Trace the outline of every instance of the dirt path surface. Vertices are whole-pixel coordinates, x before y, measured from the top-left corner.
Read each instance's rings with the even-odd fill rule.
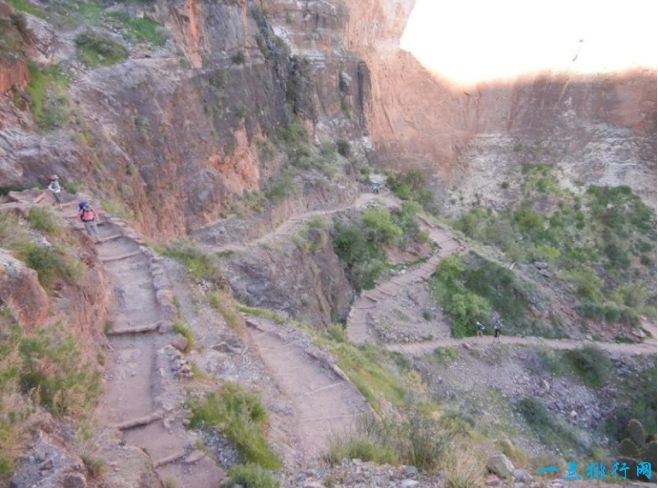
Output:
[[[354,303],[347,320],[347,335],[353,343],[361,343],[377,340],[376,333],[373,329],[372,324],[375,313],[389,308],[398,303],[400,295],[413,284],[427,281],[443,258],[465,252],[467,248],[448,230],[437,227],[424,218],[421,218],[422,226],[429,234],[430,239],[439,246],[439,250],[426,262],[414,269],[402,275],[394,276],[362,294]],[[517,344],[543,346],[553,349],[576,349],[589,344],[594,345],[614,354],[656,354],[656,342],[653,338],[643,343],[632,344],[569,340],[551,340],[538,337],[511,337],[502,336],[500,342],[506,344]],[[466,344],[477,346],[491,344],[492,338],[479,338],[473,337],[462,339],[443,337],[436,340],[422,342],[394,343],[385,344],[386,349],[416,356],[431,353],[438,347],[455,346]]]
[[[449,338],[421,343],[399,344],[389,344],[384,347],[390,351],[403,353],[415,356],[421,356],[432,352],[439,347],[460,346],[465,345],[478,347],[489,346],[497,344],[511,344],[535,346],[540,346],[560,350],[577,349],[589,345],[593,345],[613,354],[656,354],[656,341],[632,344],[622,343],[614,343],[591,341],[582,341],[567,339],[546,339],[538,337],[528,337],[502,336],[497,340],[492,337],[481,337],[472,337],[461,339]]]
[[[428,232],[430,240],[439,246],[439,250],[421,265],[403,274],[394,276],[379,284],[374,288],[363,293],[355,300],[348,316],[346,329],[349,339],[353,342],[358,344],[370,341],[376,338],[372,327],[373,315],[376,309],[380,311],[384,303],[393,301],[412,285],[419,282],[428,280],[441,260],[448,256],[464,252],[465,248],[459,240],[449,231],[428,225],[426,220],[422,228]]]
[[[271,375],[280,390],[289,399],[293,412],[296,435],[302,445],[296,446],[296,450],[303,454],[306,462],[316,460],[327,452],[332,439],[343,437],[356,427],[360,418],[372,414],[368,403],[356,388],[332,362],[329,358],[313,348],[309,343],[293,333],[288,333],[279,326],[263,318],[248,316],[247,320],[252,340]]]
[[[399,205],[399,201],[387,193],[376,194],[372,193],[363,193],[351,204],[330,209],[316,210],[301,214],[298,214],[286,220],[276,227],[274,230],[246,243],[235,243],[216,246],[199,243],[206,251],[218,253],[244,251],[250,247],[259,246],[283,237],[289,237],[293,235],[295,229],[300,225],[316,217],[325,217],[329,216],[352,209],[356,210],[365,208],[373,202],[378,201],[388,207],[392,206]]]
[[[126,227],[107,220],[99,228],[101,242],[97,245],[98,255],[113,283],[115,302],[114,318],[106,331],[110,345],[104,378],[105,391],[100,403],[100,418],[103,425],[121,430],[125,443],[140,448],[148,454],[158,475],[163,482],[175,482],[178,487],[216,488],[224,477],[223,471],[195,447],[196,437],[185,429],[183,423],[184,415],[181,408],[185,397],[172,364],[174,358],[173,349],[169,344],[173,336],[169,331],[170,326],[163,316],[155,282],[162,279],[162,270],[158,258],[134,239],[126,235]],[[75,221],[75,208],[66,211],[68,220]]]

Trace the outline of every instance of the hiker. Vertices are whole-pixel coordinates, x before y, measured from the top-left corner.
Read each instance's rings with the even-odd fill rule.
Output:
[[[485,326],[479,321],[477,321],[476,324],[477,331],[477,335],[478,337],[482,337],[484,333],[485,329]]]
[[[500,322],[496,322],[495,326],[494,327],[494,338],[500,340],[501,331],[501,327]]]
[[[79,204],[79,215],[80,219],[83,223],[89,236],[93,238],[97,244],[101,241],[98,233],[97,224],[97,215],[94,209],[85,201],[81,201]]]
[[[62,201],[61,198],[61,187],[59,183],[59,179],[57,175],[52,175],[48,177],[49,184],[47,188],[51,193],[55,199],[58,205],[61,206]]]

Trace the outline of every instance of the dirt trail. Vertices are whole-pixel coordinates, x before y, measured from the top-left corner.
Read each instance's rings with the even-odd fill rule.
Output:
[[[164,320],[154,283],[155,275],[161,272],[156,258],[132,238],[127,236],[124,227],[106,220],[98,229],[102,242],[97,244],[98,254],[113,284],[116,308],[108,336],[110,347],[106,365],[104,394],[100,404],[100,418],[103,425],[120,429],[126,443],[141,448],[149,455],[158,474],[163,481],[172,480],[180,487],[216,488],[224,477],[223,472],[211,460],[195,449],[196,438],[184,428],[181,409],[184,394],[172,370],[168,346],[172,337]],[[74,217],[74,208],[66,211],[68,218]]]
[[[447,256],[465,252],[466,248],[449,230],[437,227],[421,216],[422,227],[428,231],[430,239],[441,247],[438,252],[420,266],[401,276],[394,276],[362,294],[354,303],[347,320],[347,335],[353,343],[361,343],[376,340],[370,326],[372,310],[381,307],[383,302],[392,301],[414,282],[427,281],[441,260]],[[649,354],[656,353],[656,344],[655,340],[632,344],[569,340],[553,340],[536,337],[510,337],[502,336],[500,343],[509,344],[540,345],[554,349],[573,349],[593,344],[611,353],[620,354]],[[492,343],[493,338],[478,338],[473,337],[464,339],[444,338],[432,341],[400,344],[390,343],[384,346],[388,350],[417,356],[430,353],[438,347],[455,346],[466,344],[478,346]]]
[[[259,246],[282,237],[290,237],[299,225],[315,217],[325,217],[329,216],[352,209],[362,209],[368,206],[370,203],[378,200],[388,207],[400,204],[398,200],[392,197],[387,193],[376,194],[372,193],[363,193],[351,204],[331,209],[318,210],[296,215],[286,220],[280,224],[273,230],[251,241],[239,244],[235,243],[216,246],[200,243],[201,247],[210,252],[219,253],[244,251],[250,247]]]
[[[428,231],[430,240],[439,245],[439,250],[421,265],[404,274],[394,276],[381,283],[374,288],[363,293],[355,300],[348,316],[346,329],[349,339],[353,342],[359,344],[375,339],[371,330],[371,311],[379,306],[378,303],[389,300],[397,296],[412,284],[421,281],[426,281],[435,270],[439,262],[445,257],[463,252],[465,249],[461,242],[449,231],[428,225],[426,220],[422,228]]]
[[[356,388],[337,367],[300,337],[293,334],[286,334],[282,327],[260,317],[249,317],[247,319],[252,340],[272,377],[281,391],[290,401],[294,414],[296,436],[301,444],[295,448],[308,461],[314,460],[326,453],[333,438],[343,437],[355,428],[360,418],[372,414],[368,403]]]
[[[656,354],[656,341],[630,344],[626,343],[613,343],[593,341],[583,341],[568,339],[546,339],[538,337],[501,336],[499,340],[489,337],[472,337],[461,339],[449,338],[421,343],[399,344],[388,344],[384,346],[388,351],[399,352],[414,356],[421,356],[432,352],[439,347],[459,346],[464,345],[479,347],[496,345],[496,343],[507,344],[514,344],[546,347],[551,349],[564,350],[581,348],[588,345],[592,345],[614,354]]]

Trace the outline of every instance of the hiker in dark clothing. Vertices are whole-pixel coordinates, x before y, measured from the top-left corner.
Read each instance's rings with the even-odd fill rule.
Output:
[[[501,331],[501,326],[499,322],[497,322],[494,327],[494,338],[499,340],[500,339]]]

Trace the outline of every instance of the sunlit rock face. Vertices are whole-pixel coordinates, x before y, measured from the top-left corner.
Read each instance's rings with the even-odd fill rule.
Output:
[[[637,70],[621,73],[592,75],[574,74],[538,74],[522,76],[508,82],[482,81],[474,86],[463,88],[428,71],[410,54],[397,48],[414,1],[367,2],[347,0],[350,13],[347,34],[347,44],[366,59],[370,72],[372,97],[368,106],[368,127],[382,163],[398,170],[418,168],[436,176],[440,195],[446,195],[449,188],[457,187],[467,198],[477,193],[490,197],[488,203],[495,204],[503,197],[496,189],[509,173],[518,170],[518,165],[529,163],[559,164],[571,180],[589,184],[630,185],[650,205],[655,206],[656,170],[656,72],[649,70]],[[458,46],[436,46],[436,49],[458,49]]]

